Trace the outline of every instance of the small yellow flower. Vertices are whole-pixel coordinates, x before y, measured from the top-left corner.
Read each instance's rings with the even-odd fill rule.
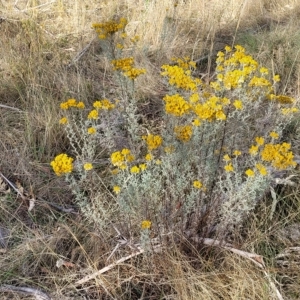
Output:
[[[232,165],[232,163],[230,163],[226,165],[225,164],[224,168],[226,172],[230,172],[234,171],[234,169]]]
[[[96,129],[93,127],[89,127],[88,129],[88,133],[91,134],[95,134],[96,133]]]
[[[147,165],[145,164],[140,164],[139,167],[143,172],[147,167]]]
[[[263,67],[262,66],[259,70],[261,74],[266,74],[267,76],[269,72],[267,68]]]
[[[158,165],[160,165],[162,163],[161,160],[158,159],[154,162]]]
[[[93,165],[90,163],[85,163],[83,167],[86,171],[88,171],[93,169]]]
[[[117,48],[121,50],[124,48],[124,45],[120,44],[122,43],[118,43],[116,44],[116,48]]]
[[[193,186],[198,189],[201,189],[203,185],[202,184],[200,181],[196,180],[193,182]]]
[[[118,186],[114,186],[113,189],[113,191],[117,194],[119,194],[121,190],[122,189]]]
[[[192,121],[192,123],[193,125],[197,127],[201,125],[201,122],[198,118]]]
[[[91,111],[88,115],[88,119],[97,119],[98,117],[98,111],[95,109]]]
[[[85,105],[82,101],[77,103],[77,108],[82,109],[86,108],[85,107]]]
[[[101,109],[102,108],[102,104],[101,101],[96,101],[93,103],[93,107],[97,109]]]
[[[111,174],[115,175],[119,173],[119,169],[115,168],[116,169],[111,170]]]
[[[227,154],[223,156],[223,160],[226,161],[226,162],[231,160],[231,159],[228,154]]]
[[[278,139],[279,138],[279,134],[273,131],[271,132],[270,133],[270,137],[275,138],[273,139]]]
[[[254,166],[257,168],[261,175],[266,176],[268,173],[267,169],[266,168],[266,167],[259,163],[258,163]]]
[[[115,104],[111,103],[108,99],[104,99],[101,101],[102,107],[103,109],[110,110],[114,108],[115,108]]]
[[[254,156],[257,154],[258,150],[258,146],[252,145],[250,149],[249,150],[249,154],[253,155]]]
[[[149,152],[148,154],[146,154],[145,158],[147,161],[151,161],[153,157],[152,156]]]
[[[143,220],[141,223],[141,228],[144,229],[150,229],[151,228],[151,224],[152,224],[150,220]]]
[[[148,134],[147,136],[142,136],[142,138],[146,141],[147,145],[149,151],[157,149],[162,143],[162,141],[163,141],[161,136],[157,135]]]
[[[264,138],[262,137],[256,137],[255,140],[258,146],[259,145],[260,146],[264,144]]]
[[[231,51],[232,49],[230,46],[226,45],[225,48],[225,50],[227,53]]]
[[[254,175],[255,174],[253,170],[249,169],[248,168],[245,172],[245,174],[249,177],[253,177]]]
[[[165,153],[169,153],[170,154],[174,152],[175,150],[174,146],[170,145],[172,146],[168,146],[164,148]]]
[[[274,75],[273,78],[274,82],[279,82],[280,80],[280,76],[278,75]]]
[[[175,126],[175,130],[176,138],[184,142],[188,142],[191,138],[193,133],[192,126],[188,125],[184,125],[186,126]]]
[[[235,100],[233,103],[234,107],[238,110],[241,110],[243,107],[242,101],[238,100]]]
[[[67,102],[63,102],[60,104],[60,108],[64,110],[67,110],[69,108],[69,104]]]
[[[68,103],[69,107],[76,107],[77,106],[77,102],[76,99],[72,98],[67,100],[67,105]]]
[[[59,120],[59,124],[60,124],[64,125],[68,123],[68,119],[65,117],[64,117]]]
[[[130,154],[130,150],[126,148],[123,148],[121,152],[121,154],[125,156]]]
[[[135,172],[136,174],[140,172],[140,168],[137,166],[133,166],[130,170],[130,172],[134,174]]]
[[[241,151],[237,150],[236,149],[233,153],[234,156],[240,156],[241,155]]]

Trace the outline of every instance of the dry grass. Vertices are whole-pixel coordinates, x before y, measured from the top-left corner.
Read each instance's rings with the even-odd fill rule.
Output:
[[[159,103],[163,88],[157,75],[161,65],[173,56],[191,55],[196,60],[208,54],[207,60],[199,66],[199,73],[206,77],[212,74],[214,54],[226,44],[240,43],[260,61],[282,76],[281,90],[297,98],[300,94],[300,34],[299,27],[300,5],[298,0],[280,0],[248,1],[238,0],[214,1],[195,0],[177,1],[127,0],[121,1],[15,0],[1,2],[0,31],[1,46],[0,51],[1,72],[0,83],[0,172],[15,184],[18,180],[27,192],[31,190],[37,199],[34,209],[29,213],[27,200],[18,197],[14,191],[8,194],[0,193],[0,242],[4,240],[4,231],[9,236],[0,251],[0,283],[36,287],[48,292],[55,299],[276,299],[263,273],[258,267],[238,256],[218,248],[207,248],[197,245],[170,243],[170,248],[149,256],[138,256],[114,268],[95,280],[80,287],[75,287],[74,283],[81,278],[107,265],[106,260],[116,245],[115,232],[99,232],[85,221],[80,214],[62,212],[46,204],[43,199],[61,206],[72,206],[72,198],[63,181],[52,173],[48,164],[54,155],[69,148],[66,138],[58,125],[58,104],[71,96],[89,103],[112,93],[116,87],[112,80],[108,61],[103,57],[101,47],[91,27],[92,23],[122,16],[130,20],[126,29],[129,35],[140,35],[137,58],[138,62],[149,70],[137,87],[144,104],[151,100],[150,109]],[[283,187],[279,192],[279,199],[273,219],[269,219],[272,199],[265,199],[253,215],[251,224],[245,224],[244,231],[236,236],[234,243],[243,250],[260,254],[266,258],[267,270],[278,282],[277,286],[286,299],[299,299],[300,281],[300,253],[285,257],[286,265],[276,263],[276,256],[289,247],[299,246],[300,240],[288,238],[285,230],[291,225],[300,224],[299,214],[300,210],[299,188]],[[291,128],[288,137],[292,139],[299,156],[299,129]],[[112,261],[129,253],[129,248],[123,247],[112,256]],[[56,267],[57,259],[62,259],[75,265]],[[0,293],[2,299],[8,299],[10,293]],[[14,292],[13,299],[23,299],[20,294]],[[294,172],[299,177],[299,169]]]

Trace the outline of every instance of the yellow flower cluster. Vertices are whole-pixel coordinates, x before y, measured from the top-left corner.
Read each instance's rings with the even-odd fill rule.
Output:
[[[188,125],[184,125],[186,126],[176,126],[174,132],[175,130],[176,138],[184,142],[188,142],[191,139],[193,131],[192,130],[192,126]]]
[[[111,61],[114,67],[113,69],[115,70],[122,71],[127,71],[131,69],[134,63],[134,58],[132,57],[125,57],[127,58],[122,58],[114,60]]]
[[[259,163],[258,163],[254,166],[257,168],[261,175],[265,176],[269,173],[268,172],[266,168],[263,164]]]
[[[148,134],[147,136],[142,136],[142,140],[143,139],[146,141],[147,145],[149,151],[157,149],[162,143],[162,141],[163,141],[161,136],[157,135]]]
[[[298,112],[299,110],[298,108],[294,107],[290,108],[282,108],[281,110],[283,115],[287,115]]]
[[[51,161],[50,165],[51,165],[54,171],[57,176],[61,176],[63,174],[71,173],[73,169],[73,163],[72,165],[73,159],[73,158],[67,156],[67,154],[60,154],[56,156],[53,161]]]
[[[73,98],[71,99],[66,100],[68,101],[63,102],[60,104],[60,108],[64,110],[68,110],[69,108],[73,107],[81,109],[84,109],[85,107],[84,103],[80,101],[81,102],[77,102],[75,98],[74,100]]]
[[[198,86],[201,84],[201,80],[197,78],[195,78],[195,79],[191,77],[191,72],[190,70],[186,70],[180,66],[176,66],[164,65],[161,67],[164,71],[160,73],[162,74],[160,75],[169,77],[169,84],[172,85],[176,86],[177,88],[189,91],[196,91]]]
[[[102,100],[98,100],[93,103],[93,107],[97,109],[99,109],[110,110],[115,108],[115,104],[111,103],[108,99],[104,99]]]
[[[119,167],[121,169],[126,169],[127,165],[125,165],[129,162],[131,162],[134,160],[134,156],[132,155],[130,150],[126,148],[125,148],[120,151],[113,152],[111,155],[111,163],[115,166]]]
[[[95,109],[91,111],[89,112],[91,113],[89,113],[87,118],[90,119],[98,119],[98,117],[99,115],[97,110]]]
[[[261,159],[264,161],[271,162],[271,165],[276,168],[281,170],[296,166],[296,162],[293,160],[294,156],[292,152],[293,151],[289,151],[291,146],[289,143],[285,143],[279,144],[270,144],[270,143],[265,145],[261,152]]]
[[[201,120],[206,120],[210,121],[215,120],[226,120],[226,115],[223,109],[224,107],[230,103],[229,99],[225,98],[220,98],[216,96],[212,96],[204,103],[197,103],[193,108],[193,110],[196,114]]]
[[[101,23],[96,23],[92,25],[92,26],[98,34],[99,38],[101,39],[105,39],[109,36],[121,30],[125,30],[124,29],[128,22],[127,21],[125,18],[121,18],[119,22],[114,21],[112,20],[107,22]]]
[[[146,73],[146,69],[142,68],[143,69],[132,68],[131,69],[123,73],[125,76],[133,80],[137,78],[138,76]]]
[[[190,106],[188,102],[181,96],[178,94],[177,94],[170,96],[171,95],[166,95],[163,99],[165,102],[165,108],[166,112],[175,116],[181,116],[189,112],[190,108]]]
[[[176,62],[179,67],[185,70],[187,70],[191,68],[192,66],[192,68],[196,68],[196,63],[193,61],[191,61],[190,57],[187,56],[182,59],[180,58],[172,58],[172,61]]]
[[[137,78],[139,75],[147,73],[145,69],[138,69],[133,67],[134,61],[133,57],[126,57],[128,58],[123,58],[111,61],[114,67],[113,69],[119,71],[123,72],[124,76],[125,76],[133,80]]]
[[[259,70],[261,78],[253,75],[258,68],[258,62],[249,55],[245,55],[245,50],[241,45],[236,45],[234,51],[231,47],[225,46],[225,53],[220,51],[217,55],[217,81],[210,83],[211,87],[218,91],[223,90],[230,90],[240,88],[245,84],[249,87],[267,87],[269,92],[272,90],[270,81],[263,77],[264,75],[268,75],[269,72],[267,68],[260,68]]]

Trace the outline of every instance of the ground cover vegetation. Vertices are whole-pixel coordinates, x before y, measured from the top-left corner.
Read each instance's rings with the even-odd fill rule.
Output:
[[[1,39],[7,39],[1,50],[1,113],[0,166],[0,292],[3,297],[42,299],[299,299],[300,220],[299,215],[299,93],[300,83],[299,54],[300,36],[299,25],[300,5],[295,1],[209,1],[110,1],[97,3],[91,0],[85,3],[62,1],[19,1],[3,4]]]

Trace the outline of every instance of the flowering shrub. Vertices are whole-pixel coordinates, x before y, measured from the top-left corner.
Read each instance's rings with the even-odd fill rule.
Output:
[[[245,49],[238,45],[233,49],[227,46],[224,51],[218,53],[215,80],[207,84],[191,75],[196,64],[187,57],[180,59],[173,59],[176,65],[163,65],[161,75],[170,91],[162,100],[164,104],[163,128],[150,128],[145,132],[144,125],[138,123],[137,104],[134,91],[126,89],[141,75],[147,70],[134,68],[134,57],[120,57],[125,44],[120,45],[119,39],[125,40],[126,36],[124,29],[127,23],[123,18],[120,23],[110,22],[94,25],[101,39],[110,39],[117,45],[109,55],[115,58],[111,61],[113,71],[122,73],[122,94],[119,101],[102,100],[93,102],[93,110],[87,111],[84,104],[73,99],[61,103],[61,109],[70,113],[59,120],[69,136],[75,161],[63,154],[59,155],[50,163],[57,175],[68,174],[67,178],[72,186],[77,186],[77,199],[87,216],[99,224],[108,225],[102,220],[111,218],[112,222],[121,217],[125,224],[144,230],[142,236],[146,240],[145,233],[151,231],[161,234],[169,231],[178,232],[192,232],[204,235],[226,235],[232,228],[240,225],[245,219],[249,211],[255,207],[261,194],[267,190],[275,176],[280,171],[295,167],[296,163],[288,141],[280,142],[284,128],[298,110],[295,106],[295,100],[285,95],[276,95],[275,85],[279,80],[278,74],[270,78],[268,69],[260,66],[253,58],[245,53]],[[84,198],[80,192],[88,172],[99,178],[108,186],[111,192],[103,197],[96,197],[96,201]],[[97,166],[96,159],[100,151],[106,154],[105,164]],[[108,214],[108,208],[113,206],[113,214]],[[103,204],[107,198],[110,206]],[[80,175],[76,180],[75,174]],[[120,135],[123,141],[119,142]]]

